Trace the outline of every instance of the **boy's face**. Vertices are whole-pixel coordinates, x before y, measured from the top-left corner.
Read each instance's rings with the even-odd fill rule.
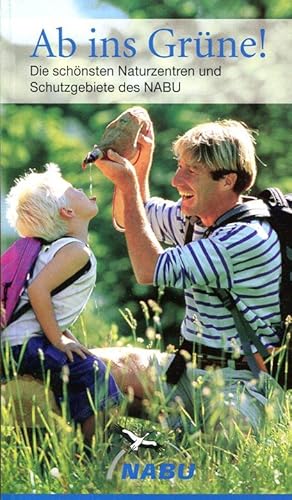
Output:
[[[86,220],[90,220],[98,213],[98,208],[96,202],[96,197],[94,196],[88,197],[82,189],[78,189],[73,187],[72,185],[68,184],[68,186],[64,193],[66,197],[68,204],[68,208],[72,209],[75,215]]]

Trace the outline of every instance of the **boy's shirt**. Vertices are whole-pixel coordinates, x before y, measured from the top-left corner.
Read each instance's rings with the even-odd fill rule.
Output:
[[[70,285],[52,297],[52,302],[57,322],[61,330],[68,328],[76,321],[86,305],[89,299],[96,282],[96,259],[91,251],[90,259],[91,263],[90,269]],[[1,342],[8,342],[11,346],[20,345],[30,338],[36,336],[43,334],[40,325],[35,316],[34,312],[31,308],[17,320],[4,329],[1,335]],[[53,258],[57,252],[68,244],[73,242],[80,241],[75,238],[66,237],[57,240],[49,245],[44,245],[41,250],[38,257],[34,268],[33,275],[30,280],[31,282],[39,273]],[[29,301],[27,290],[24,290],[20,299],[17,309],[21,307]]]

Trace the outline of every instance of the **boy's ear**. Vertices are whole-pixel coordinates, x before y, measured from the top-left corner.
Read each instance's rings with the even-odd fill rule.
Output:
[[[63,207],[59,210],[60,217],[67,220],[72,218],[74,216],[74,212],[71,208],[67,208]]]

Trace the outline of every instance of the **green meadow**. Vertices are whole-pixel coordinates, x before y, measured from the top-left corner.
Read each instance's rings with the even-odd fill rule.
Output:
[[[276,424],[268,417],[259,435],[245,434],[238,428],[229,433],[227,426],[207,433],[192,430],[194,421],[181,409],[179,415],[181,423],[179,433],[167,425],[167,406],[163,407],[163,399],[160,394],[155,394],[148,402],[149,420],[129,418],[126,414],[126,399],[122,403],[118,414],[109,413],[106,429],[100,424],[100,417],[92,402],[96,417],[96,432],[91,452],[85,449],[80,429],[72,426],[67,411],[66,396],[59,415],[52,412],[48,403],[49,381],[45,380],[43,387],[43,398],[48,406],[44,412],[32,398],[31,411],[32,427],[27,427],[21,418],[15,419],[15,403],[2,386],[2,434],[1,447],[2,493],[155,493],[171,494],[180,493],[288,493],[292,491],[291,430],[290,417],[292,397],[291,391],[286,392],[283,420]],[[146,303],[142,303],[146,322],[155,334],[142,337],[136,337],[136,323],[129,310],[121,312],[131,336],[120,336],[114,324],[108,334],[99,323],[99,337],[90,335],[87,327],[94,319],[90,311],[79,320],[74,329],[75,334],[90,347],[94,345],[134,345],[146,348],[160,347],[160,308],[156,306],[152,311]],[[148,439],[154,440],[162,446],[159,450],[140,449],[137,453],[130,450],[130,443],[113,431],[113,426],[117,423],[141,436],[149,432]],[[121,450],[126,451],[113,469],[114,461]],[[13,366],[11,378],[16,379],[17,366]],[[164,472],[165,464],[169,464],[168,474]],[[66,395],[66,374],[64,374],[64,386]],[[183,464],[184,468],[179,475],[178,470]]]

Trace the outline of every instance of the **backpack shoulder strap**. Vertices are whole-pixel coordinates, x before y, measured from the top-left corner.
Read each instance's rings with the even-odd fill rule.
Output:
[[[194,230],[194,226],[193,221],[192,223],[190,219],[189,221],[186,232],[184,241],[184,245],[185,245],[191,242],[193,237]]]
[[[241,221],[246,222],[255,219],[263,219],[270,218],[271,216],[269,208],[265,202],[260,199],[255,198],[251,200],[237,205],[232,208],[226,212],[216,220],[212,227],[212,230],[225,225],[232,222],[239,222]]]
[[[261,356],[265,359],[269,357],[269,353],[265,347],[261,342],[247,320],[245,318],[241,311],[237,307],[231,295],[227,290],[223,289],[213,289],[215,293],[222,302],[225,307],[230,311],[233,317],[235,324],[248,365],[253,374],[255,378],[259,377],[260,370],[257,364],[254,356],[251,349],[251,342],[256,347]]]
[[[256,347],[261,356],[265,359],[270,355],[264,345],[261,342],[242,313],[238,309],[230,293],[224,289],[213,289],[214,292],[231,313],[234,320],[235,324],[248,365],[255,378],[259,377],[260,370],[257,364],[251,349],[251,343]],[[252,220],[255,218],[269,218],[270,214],[269,210],[265,203],[260,200],[255,199],[236,206],[221,216],[207,232],[206,237],[214,230],[218,227],[223,226],[230,222],[241,221],[247,221]],[[191,221],[188,226],[184,243],[186,244],[192,242],[193,226]]]
[[[91,266],[91,262],[90,257],[88,261],[78,272],[77,270],[77,272],[62,283],[51,292],[52,297],[53,296],[62,291],[76,281],[84,274],[90,270]]]
[[[289,202],[288,200],[290,195],[285,196],[279,188],[271,187],[272,188],[267,188],[264,190],[259,194],[259,198],[261,199],[270,206],[274,206],[290,208]]]
[[[51,295],[52,296],[53,296],[62,291],[68,287],[73,283],[78,280],[81,276],[90,270],[91,266],[91,260],[89,259],[88,261],[83,267],[62,283],[52,290]],[[27,303],[23,305],[20,309],[13,313],[8,324],[8,325],[15,321],[29,310],[32,308],[31,304],[32,303],[28,302]]]
[[[242,203],[237,205],[226,212],[216,220],[212,226],[207,229],[205,235],[204,233],[204,238],[208,237],[216,228],[222,227],[229,223],[234,222],[247,222],[258,218],[261,219],[267,219],[271,218],[271,214],[269,208],[265,202],[260,199],[254,198]],[[191,242],[193,234],[194,228],[194,224],[190,221],[187,228],[184,243],[185,245]]]

